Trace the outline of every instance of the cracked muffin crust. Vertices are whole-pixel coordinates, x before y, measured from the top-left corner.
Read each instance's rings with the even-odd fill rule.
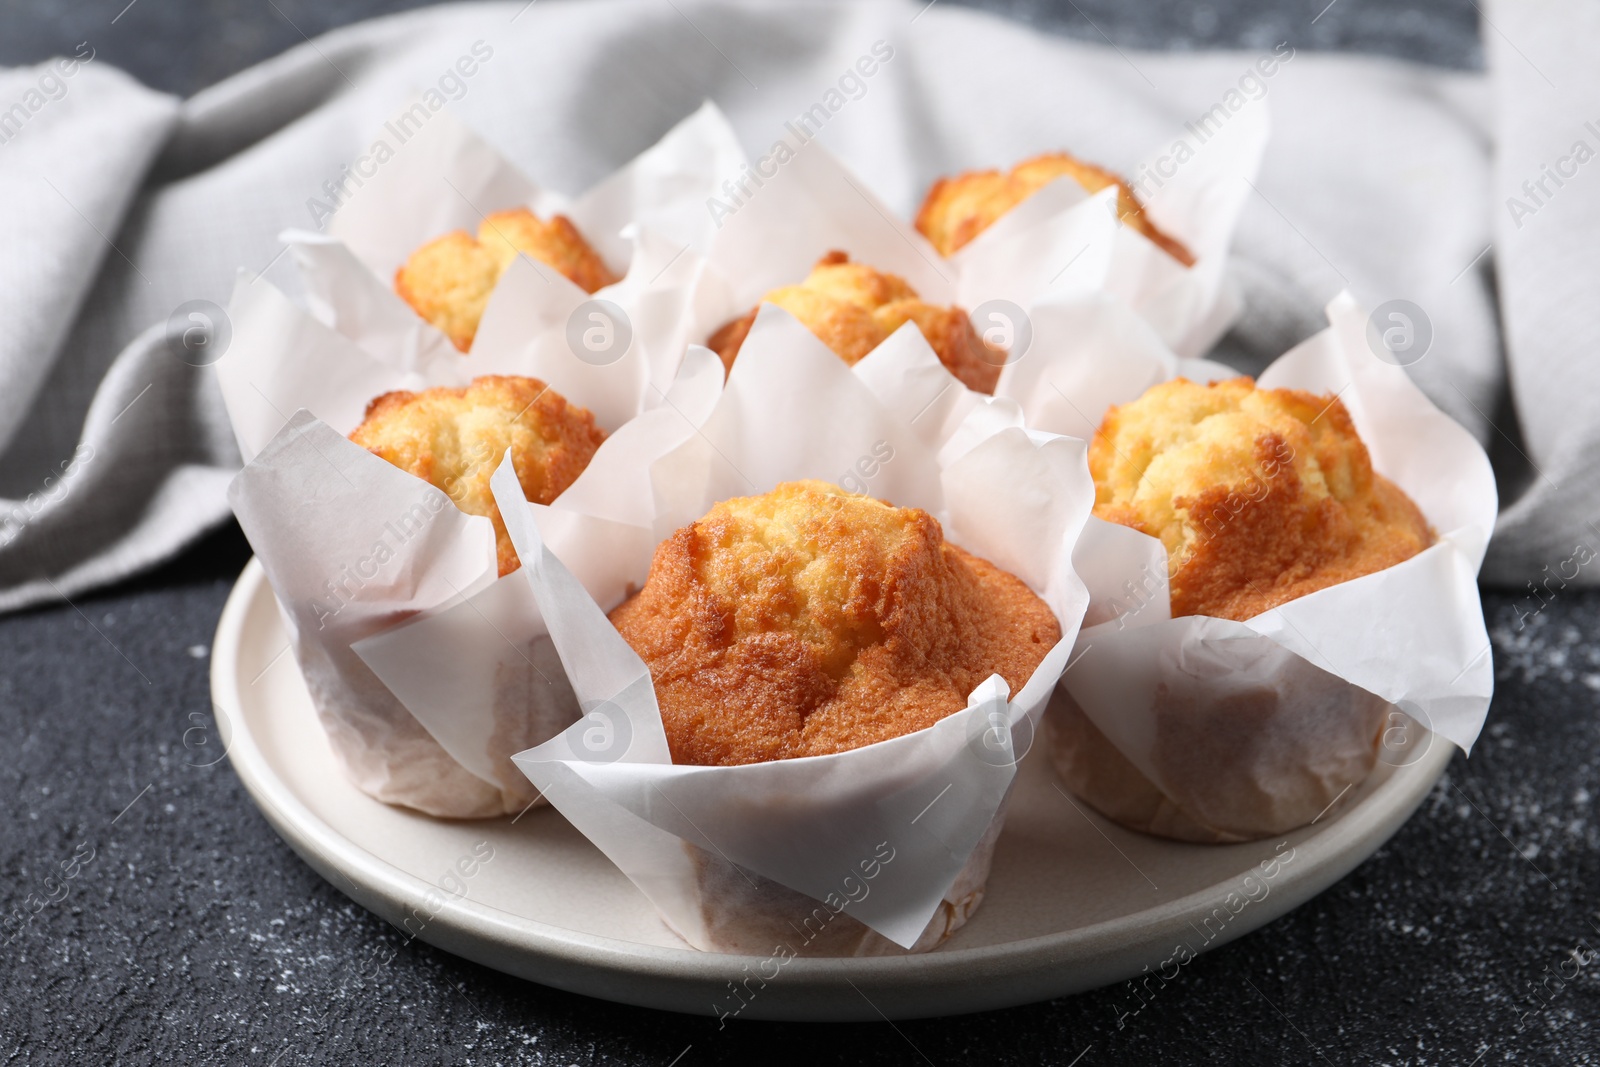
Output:
[[[546,223],[525,207],[486,215],[475,237],[464,231],[454,231],[419,247],[395,273],[394,289],[416,312],[447,335],[457,349],[469,351],[487,303],[503,272],[523,253],[556,270],[590,294],[618,280],[569,219],[556,214]]]
[[[1089,465],[1096,487],[1095,516],[1134,528],[1161,540],[1168,551],[1172,614],[1247,619],[1300,596],[1395,565],[1425,549],[1435,538],[1420,510],[1403,491],[1376,471],[1347,411],[1338,398],[1289,389],[1260,389],[1246,376],[1203,386],[1180,378],[1152,387],[1134,402],[1109,409],[1089,448]]]
[[[502,577],[521,566],[491,492],[490,479],[509,447],[523,492],[530,502],[548,504],[578,478],[606,436],[587,409],[573,405],[536,378],[483,375],[462,388],[435,387],[419,393],[397,391],[384,394],[369,402],[363,422],[349,435],[351,441],[445,492],[462,511],[491,518],[495,530],[499,573]]]
[[[962,308],[926,304],[903,278],[849,260],[845,253],[833,250],[820,259],[804,282],[770,291],[762,299],[790,312],[847,363],[854,365],[907,321],[914,321],[947,370],[971,389],[992,395],[1006,354],[990,347],[978,336]],[[721,327],[706,343],[716,352],[729,372],[759,308]]]
[[[1020,579],[945,541],[938,521],[921,509],[898,507],[818,481],[782,483],[768,494],[725,500],[659,545],[643,590],[610,613],[611,622],[650,668],[674,764],[731,765],[841,752],[923,729],[964,708],[971,690],[997,672],[1016,693],[1062,634],[1053,612]]]
[[[941,178],[931,187],[915,219],[916,228],[931,241],[940,254],[949,257],[1006,213],[1049,183],[1064,176],[1074,180],[1091,195],[1113,185],[1118,188],[1117,207],[1119,220],[1135,229],[1187,268],[1195,262],[1187,247],[1154,225],[1128,184],[1112,172],[1062,152],[1042,154],[1019,163],[1008,172],[993,170],[968,172],[953,178]]]

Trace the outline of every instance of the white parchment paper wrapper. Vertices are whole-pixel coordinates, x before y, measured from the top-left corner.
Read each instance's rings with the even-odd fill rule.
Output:
[[[1199,356],[1224,332],[1239,308],[1224,279],[1229,244],[1267,140],[1268,118],[1265,102],[1250,102],[1159,185],[1148,184],[1147,212],[1160,227],[1185,242],[1197,260],[1187,269],[1137,231],[1117,222],[1114,188],[1090,197],[1072,178],[1059,179],[1027,199],[947,260],[909,222],[896,216],[859,178],[815,141],[804,144],[784,164],[768,163],[772,175],[747,179],[748,197],[717,193],[719,225],[709,245],[707,276],[695,298],[693,340],[702,341],[726,322],[747,312],[771,288],[800,282],[822,254],[837,248],[863,264],[904,276],[925,302],[957,305],[974,313],[977,328],[1010,347],[1017,329],[1004,310],[983,307],[996,299],[1021,307],[1048,296],[1104,293],[1124,305],[1180,356]]]
[[[497,579],[493,531],[488,519],[464,515],[444,494],[346,440],[372,398],[390,390],[464,385],[483,373],[510,373],[542,378],[573,402],[590,408],[611,435],[590,465],[596,476],[615,468],[609,455],[628,452],[637,436],[689,434],[720,391],[720,366],[682,374],[664,394],[649,385],[646,330],[635,330],[630,347],[602,366],[580,357],[559,337],[529,334],[532,344],[512,343],[510,333],[492,335],[465,355],[452,350],[387,362],[312,318],[264,281],[241,277],[230,308],[235,340],[217,366],[224,399],[247,466],[230,488],[230,499],[277,596],[303,673],[336,753],[354,783],[377,798],[448,817],[483,817],[521,810],[538,797],[508,758],[575,720],[578,705],[542,632],[525,580]],[[352,645],[434,612],[448,616],[434,634],[440,652],[458,657],[448,704],[437,722],[421,723],[359,657]]]
[[[1014,406],[989,402],[974,413],[990,430],[946,439],[908,424],[903,397],[884,403],[865,382],[788,314],[765,308],[723,393],[699,430],[650,466],[651,495],[612,502],[605,516],[574,511],[567,496],[548,508],[520,507],[520,492],[506,467],[496,475],[496,492],[546,624],[586,715],[564,733],[516,759],[553,804],[626,872],[688,943],[707,950],[774,951],[780,940],[798,952],[858,954],[932,947],[975,908],[1019,751],[1024,746],[1065,662],[1087,598],[1070,556],[1093,499],[1081,441],[1024,430]],[[733,767],[672,766],[648,670],[603,615],[645,581],[654,545],[722,499],[765,491],[799,477],[849,484],[895,504],[922,506],[942,521],[947,538],[1021,577],[1051,605],[1066,635],[1011,700],[997,676],[976,687],[966,708],[927,730],[841,754]],[[901,359],[926,379],[946,373],[914,327],[906,326],[869,359]],[[630,518],[638,522],[640,552],[616,552],[615,526]]]
[[[1202,617],[1169,618],[1166,553],[1158,539],[1092,518],[1074,559],[1094,597],[1064,687],[1076,705],[1051,718],[1051,747],[1058,769],[1076,792],[1105,813],[1133,827],[1191,840],[1230,841],[1273,835],[1311,821],[1371,770],[1382,733],[1409,740],[1407,760],[1417,752],[1415,723],[1468,752],[1481,729],[1492,691],[1493,668],[1475,580],[1498,504],[1488,460],[1469,433],[1431,405],[1402,369],[1376,357],[1367,340],[1367,316],[1346,293],[1328,305],[1329,328],[1281,357],[1258,380],[1263,387],[1291,387],[1340,397],[1368,448],[1375,468],[1412,496],[1438,534],[1437,543],[1403,564],[1296,599],[1244,622]],[[1068,410],[1039,403],[1034,411],[1098,423],[1105,407]],[[1105,402],[1132,401],[1138,394],[1130,380],[1128,393]]]
[[[448,756],[349,648],[353,641],[401,622],[423,608],[484,589],[495,581],[494,534],[488,519],[460,513],[442,492],[382,461],[302,410],[266,445],[230,486],[230,501],[268,576],[288,627],[292,647],[335,754],[352,782],[373,796],[438,815],[476,817],[499,814],[522,793],[474,775]]]
[[[444,334],[413,311],[393,290],[394,273],[417,248],[456,229],[475,234],[485,215],[525,205],[542,218],[564,213],[622,280],[590,295],[555,270],[525,255],[502,277],[486,311],[473,346],[510,350],[546,333],[558,342],[573,311],[593,299],[616,304],[643,335],[649,380],[663,391],[669,386],[685,347],[682,319],[696,273],[696,257],[682,258],[687,250],[707,251],[715,227],[704,202],[745,158],[722,112],[708,102],[669,131],[663,139],[575,200],[537,185],[470,129],[443,110],[403,141],[399,115],[373,134],[373,140],[393,147],[393,157],[348,180],[349,197],[329,222],[327,234],[296,230],[284,232],[307,284],[307,300],[317,317],[380,359],[408,366],[458,354]]]
[[[493,583],[480,594],[455,598],[398,625],[366,635],[354,642],[353,652],[453,759],[476,775],[498,783],[517,782],[506,790],[522,809],[540,795],[511,761],[513,755],[545,740],[580,717],[580,710],[527,581],[515,572]],[[650,500],[649,464],[682,443],[707,418],[722,386],[723,366],[708,350],[691,351],[663,404],[628,422],[604,443],[582,475],[556,502],[554,514],[583,514],[588,522],[573,534],[585,539],[587,550],[597,559],[648,559],[654,546],[625,510],[608,519],[606,505],[613,502],[626,507]],[[596,597],[621,597],[609,571],[593,567],[581,574],[585,588]]]

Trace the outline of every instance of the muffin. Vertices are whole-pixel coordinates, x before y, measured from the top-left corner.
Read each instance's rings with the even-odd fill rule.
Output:
[[[1011,209],[1055,179],[1069,176],[1092,195],[1114,184],[1118,190],[1118,216],[1124,224],[1133,227],[1185,267],[1192,266],[1195,259],[1185,246],[1156,227],[1127,183],[1112,172],[1059,151],[1040,155],[1016,165],[1008,174],[995,170],[969,172],[953,178],[941,178],[931,187],[915,219],[916,227],[944,257],[953,254]]]
[[[971,389],[992,395],[1006,354],[989,346],[976,334],[966,313],[959,308],[926,304],[903,278],[852,262],[844,252],[832,251],[821,258],[803,283],[771,290],[762,299],[789,311],[845,361],[853,366],[907,321],[914,321],[947,370]],[[722,327],[707,342],[729,371],[755,319],[758,308]]]
[[[921,509],[901,508],[818,481],[783,483],[765,495],[726,500],[658,546],[643,590],[610,613],[612,623],[650,669],[673,763],[728,766],[842,752],[924,729],[966,706],[969,693],[996,672],[1016,693],[1062,635],[1052,611],[1022,581],[944,540],[940,523]]]
[[[462,230],[449,233],[418,248],[396,272],[393,288],[418,314],[444,332],[461,352],[469,350],[487,303],[502,274],[520,254],[525,254],[555,269],[590,294],[618,280],[567,217],[556,214],[546,223],[525,207],[488,215],[479,227],[476,238]]]
[[[1289,389],[1263,389],[1244,376],[1204,386],[1176,378],[1107,413],[1088,451],[1098,518],[1132,527],[1160,540],[1168,553],[1172,628],[1194,615],[1242,622],[1296,598],[1400,563],[1426,548],[1434,539],[1426,519],[1403,491],[1373,470],[1367,451],[1339,398]],[[1066,786],[1107,817],[1136,830],[1187,841],[1225,843],[1277,836],[1313,820],[1371,772],[1390,707],[1382,698],[1302,658],[1265,635],[1232,633],[1212,641],[1193,635],[1179,652],[1158,641],[1147,662],[1111,633],[1098,655],[1120,656],[1151,695],[1137,734],[1144,739],[1143,762],[1135,765],[1064,687],[1045,719],[1046,750]]]
[[[1435,538],[1420,510],[1396,485],[1377,473],[1344,405],[1337,398],[1288,389],[1263,389],[1242,377],[1206,386],[1179,378],[1153,387],[1134,402],[1109,409],[1089,448],[1089,467],[1096,486],[1095,515],[1159,538],[1168,551],[1172,616],[1203,615],[1242,621],[1309,593],[1398,564],[1425,549]]]
[[[898,507],[818,481],[786,482],[765,495],[726,500],[658,546],[643,589],[609,614],[613,625],[649,668],[673,764],[726,767],[840,753],[921,730],[966,707],[971,691],[997,673],[1015,695],[1062,635],[1055,614],[1021,580],[945,541],[938,521],[921,509]],[[692,943],[721,951],[763,953],[779,942],[804,955],[867,956],[924,952],[938,946],[967,921],[980,904],[1006,807],[1004,800],[916,942],[904,949],[849,915],[742,867],[688,839],[682,842],[695,885]]]
[[[397,391],[381,395],[368,404],[363,422],[350,435],[351,441],[446,493],[461,511],[490,518],[495,528],[499,574],[503,576],[516,570],[520,564],[492,495],[489,481],[509,447],[523,493],[530,502],[548,505],[579,477],[606,436],[588,410],[571,404],[536,378],[484,375],[463,388],[436,387],[417,393]]]

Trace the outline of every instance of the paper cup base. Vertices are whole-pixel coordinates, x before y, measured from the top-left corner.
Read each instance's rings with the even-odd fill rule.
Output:
[[[492,731],[486,745],[496,783],[500,788],[503,813],[512,814],[548,803],[510,757],[515,753],[531,749],[557,735],[581,717],[580,707],[548,638],[541,638],[530,650],[532,657],[498,665],[495,672]],[[536,665],[544,660],[544,670]]]
[[[1004,825],[1005,811],[1003,804],[915,944],[907,949],[878,934],[843,910],[835,912],[830,906],[735,865],[691,843],[683,842],[695,877],[701,931],[693,937],[669,922],[679,936],[701,951],[764,956],[786,954],[803,957],[855,957],[909,955],[934,950],[970,919],[982,902],[996,842]]]
[[[1103,815],[1125,827],[1156,836],[1197,843],[1235,843],[1276,836],[1312,822],[1349,788],[1364,780],[1375,766],[1387,702],[1357,687],[1345,685],[1336,694],[1323,687],[1317,693],[1318,702],[1339,705],[1322,708],[1326,732],[1317,737],[1269,739],[1253,750],[1177,743],[1156,746],[1175,779],[1186,787],[1181,801],[1162,791],[1107,739],[1062,686],[1044,717],[1045,745],[1054,768],[1068,789]],[[1227,715],[1227,706],[1211,706],[1203,715]],[[1326,743],[1308,754],[1307,741]]]
[[[468,772],[452,758],[348,647],[333,656],[321,646],[301,641],[296,649],[309,692],[332,749],[347,778],[362,791],[385,803],[412,808],[434,817],[464,819],[490,818],[519,812],[538,796],[530,782],[512,779],[516,767],[511,766],[502,789]]]

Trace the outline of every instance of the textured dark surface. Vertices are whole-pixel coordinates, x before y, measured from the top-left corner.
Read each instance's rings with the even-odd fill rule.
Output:
[[[208,646],[223,600],[248,551],[230,526],[160,572],[119,590],[0,620],[0,942],[41,898],[52,897],[0,952],[0,1063],[351,1064],[694,1064],[799,1058],[814,1063],[1182,1063],[1583,1064],[1600,1062],[1600,830],[1590,789],[1600,757],[1595,717],[1600,681],[1600,594],[1563,593],[1540,612],[1504,593],[1487,597],[1499,682],[1489,727],[1470,763],[1459,757],[1420,811],[1387,846],[1327,893],[1270,926],[1192,963],[1136,1015],[1123,987],[1021,1009],[935,1022],[815,1026],[715,1022],[619,1007],[521,983],[404,938],[320,880],[271,831],[219,755],[207,690]],[[1472,3],[1357,0],[1303,4],[1004,0],[984,5],[1032,18],[1045,28],[1129,47],[1250,47],[1287,38],[1299,46],[1370,51],[1471,68],[1482,61]],[[36,60],[91,38],[103,57],[158,87],[187,93],[270,54],[331,26],[409,4],[292,0],[237,6],[199,0],[141,0],[110,25],[122,3],[58,8],[41,0],[10,0],[0,12],[0,63]],[[367,962],[392,947],[398,954],[375,972]]]
[[[760,1061],[789,1046],[816,1064],[1062,1064],[1159,1063],[1376,1063],[1424,1065],[1600,1063],[1599,827],[1591,787],[1600,752],[1594,709],[1600,682],[1600,593],[1561,595],[1519,629],[1517,607],[1505,593],[1488,596],[1500,687],[1486,733],[1470,763],[1459,758],[1419,812],[1384,849],[1329,891],[1281,920],[1194,962],[1119,1030],[1116,1017],[1138,1005],[1123,986],[1027,1008],[941,1021],[817,1026],[716,1022],[616,1006],[522,983],[415,942],[358,908],[301,863],[255,810],[219,752],[207,698],[208,645],[222,602],[248,550],[230,527],[158,574],[125,589],[0,621],[0,743],[4,830],[0,834],[0,921],[20,912],[27,894],[66,896],[44,907],[5,950],[0,972],[0,1063],[413,1064],[668,1064],[688,1047],[679,1065]],[[81,845],[95,850],[73,880],[45,885]],[[1562,963],[1575,978],[1533,993]],[[398,953],[375,973],[369,962],[381,947]]]

